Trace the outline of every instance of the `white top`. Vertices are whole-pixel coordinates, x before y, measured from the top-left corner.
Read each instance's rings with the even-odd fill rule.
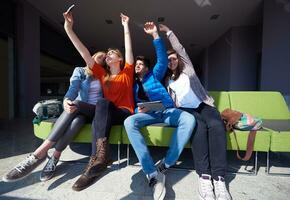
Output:
[[[172,91],[175,94],[171,94],[172,97],[173,95],[175,99],[172,100],[174,100],[177,107],[192,108],[197,108],[201,102],[196,95],[192,90],[190,85],[190,81],[188,76],[186,74],[182,73],[181,73],[179,77],[176,81],[170,80],[169,82],[169,86]]]
[[[101,98],[102,98],[102,90],[101,85],[99,80],[94,80],[92,81],[91,81],[89,90],[88,95],[88,103],[91,104],[95,105],[98,99]]]

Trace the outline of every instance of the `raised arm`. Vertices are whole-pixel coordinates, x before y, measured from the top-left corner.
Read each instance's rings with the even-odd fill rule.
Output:
[[[73,30],[73,19],[72,12],[66,12],[64,13],[63,14],[65,20],[64,27],[64,28],[68,36],[73,44],[84,60],[87,66],[91,68],[92,68],[94,64],[94,60],[91,55],[87,48],[84,45],[79,39],[78,37]]]
[[[187,74],[190,75],[193,73],[195,73],[193,65],[185,49],[179,41],[175,34],[165,25],[161,24],[159,24],[159,27],[160,31],[165,32],[170,42],[172,47],[176,52],[179,56],[181,60],[184,64],[184,66],[185,66],[183,71]]]
[[[144,26],[144,30],[147,34],[152,35],[153,39],[154,39],[153,42],[155,49],[156,53],[157,61],[153,69],[153,72],[156,78],[160,81],[163,79],[166,73],[168,66],[168,62],[166,53],[166,49],[163,41],[162,40],[159,36],[158,31],[156,25],[152,22],[146,22]]]
[[[129,64],[130,65],[132,65],[134,62],[134,60],[132,46],[131,37],[129,27],[129,17],[121,13],[120,15],[122,24],[124,29],[124,33],[125,57],[125,62]]]

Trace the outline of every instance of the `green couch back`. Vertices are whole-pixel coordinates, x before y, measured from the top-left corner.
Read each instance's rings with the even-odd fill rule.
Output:
[[[228,92],[222,91],[213,91],[209,92],[209,93],[211,97],[212,96],[215,102],[214,103],[214,104],[221,113],[224,109],[229,108],[230,108],[230,104]]]
[[[228,92],[232,109],[243,112],[248,113],[254,116],[259,117],[263,119],[290,119],[290,113],[289,111],[286,103],[283,96],[278,92],[265,92],[261,91],[261,92],[256,91],[252,92],[250,91],[247,91],[243,92]]]

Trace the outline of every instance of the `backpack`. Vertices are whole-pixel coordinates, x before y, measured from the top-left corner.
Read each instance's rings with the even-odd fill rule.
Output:
[[[237,158],[241,160],[248,161],[252,155],[255,137],[256,135],[256,131],[262,128],[262,119],[255,117],[251,116],[250,114],[244,113],[227,108],[221,114],[221,116],[225,124],[227,131],[232,132],[233,132],[237,147]],[[248,134],[247,148],[246,153],[244,157],[241,157],[239,153],[239,147],[236,136],[235,129],[245,131],[250,131],[249,136]]]
[[[51,99],[49,100],[44,100],[40,101],[34,105],[33,110],[33,111],[36,115],[36,116],[33,120],[33,124],[38,124],[43,120],[51,118],[55,118],[59,116],[63,111],[63,106],[62,101],[55,99]]]

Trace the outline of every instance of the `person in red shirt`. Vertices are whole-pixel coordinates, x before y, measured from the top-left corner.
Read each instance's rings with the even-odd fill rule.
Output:
[[[133,88],[134,60],[132,49],[130,32],[129,29],[129,17],[123,14],[120,15],[122,24],[124,29],[125,55],[125,62],[119,49],[109,49],[106,55],[106,59],[107,69],[104,69],[100,63],[95,62],[88,50],[73,31],[73,17],[71,12],[67,12],[63,14],[65,21],[64,27],[68,36],[86,63],[86,65],[92,69],[94,76],[100,80],[103,92],[105,98],[97,100],[94,119],[92,123],[92,132],[93,136],[92,147],[92,154],[89,162],[85,169],[77,181],[72,185],[73,190],[79,191],[85,189],[95,181],[107,167],[111,162],[109,151],[109,143],[108,143],[110,131],[112,125],[122,125],[125,119],[134,112]]]

